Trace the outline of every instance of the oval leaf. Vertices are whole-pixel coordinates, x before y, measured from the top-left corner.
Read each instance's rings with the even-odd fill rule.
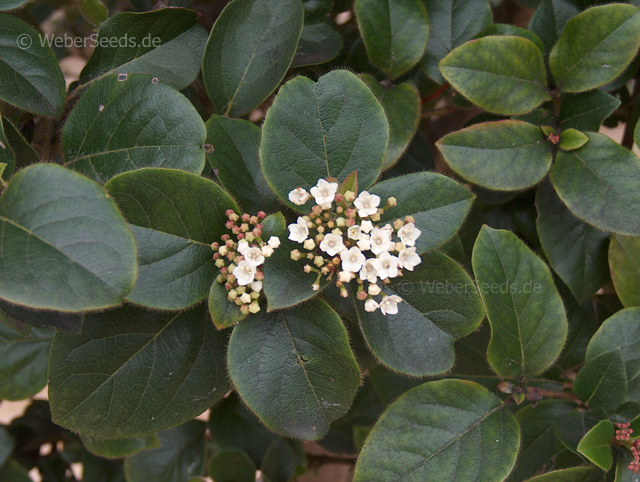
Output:
[[[591,480],[591,476],[598,470],[593,467],[575,467],[567,469],[554,471],[531,478],[526,482],[588,482]]]
[[[268,0],[235,0],[226,6],[212,28],[203,58],[203,81],[208,94],[219,113],[226,116],[239,117],[260,105],[273,91],[283,78],[293,59],[302,30],[304,13],[300,0],[282,0],[275,2]]]
[[[578,452],[586,457],[590,461],[606,472],[613,466],[613,457],[611,444],[615,437],[613,424],[608,420],[602,420],[587,433],[579,443],[577,448]]]
[[[528,247],[511,232],[483,226],[473,248],[472,259],[473,269],[492,330],[492,334],[487,353],[489,363],[498,375],[505,377],[533,377],[542,373],[550,367],[559,356],[566,339],[568,327],[564,308],[548,268]]]
[[[476,383],[454,380],[443,380],[425,383],[406,392],[384,412],[368,436],[357,463],[353,482],[386,482],[398,480],[409,482],[437,481],[442,482],[501,482],[506,478],[515,463],[520,439],[518,425],[511,411],[494,395]],[[473,454],[473,463],[463,462]]]
[[[627,382],[624,361],[621,350],[618,348],[591,358],[578,373],[573,386],[573,392],[591,408],[612,411],[617,408],[624,402],[627,390]]]
[[[616,292],[620,300],[625,307],[640,306],[640,238],[625,236],[615,235],[611,237],[608,257],[612,278]]]
[[[309,65],[321,64],[329,61],[335,58],[340,52],[343,46],[342,36],[324,20],[308,23],[305,18],[305,22],[291,67],[297,67]]]
[[[3,234],[0,241],[0,297],[12,303],[33,308],[77,312],[119,305],[132,288],[136,277],[136,250],[134,240],[115,204],[97,184],[74,172],[53,164],[39,164],[24,169],[14,177],[0,199],[0,222]]]
[[[145,437],[129,439],[121,439],[113,440],[101,439],[85,435],[80,435],[80,438],[85,448],[91,453],[100,457],[113,458],[120,458],[134,455],[144,450],[160,447],[160,442],[157,435],[153,434]]]
[[[313,440],[323,437],[329,429],[329,424],[347,412],[360,382],[360,371],[351,351],[345,329],[338,315],[325,303],[319,300],[313,300],[299,307],[275,313],[261,313],[251,316],[235,327],[229,343],[228,358],[229,374],[240,396],[270,429],[292,437]]]
[[[208,472],[210,477],[216,482],[256,482],[256,468],[254,463],[250,457],[242,450],[223,450],[218,452],[209,459],[208,466]]]
[[[160,83],[145,75],[131,74],[124,81],[122,76],[111,76],[103,79],[84,94],[67,119],[62,136],[65,159],[68,166],[102,183],[120,173],[146,167],[160,167],[180,169],[198,174],[203,171],[205,160],[204,144],[206,129],[198,113],[188,99],[165,84]]]
[[[590,92],[565,96],[562,102],[559,122],[562,129],[574,128],[584,132],[587,131],[597,132],[600,128],[602,122],[620,106],[621,101],[608,93],[599,90]]]
[[[511,36],[489,36],[465,43],[448,54],[439,64],[443,76],[453,87],[472,102],[490,112],[505,115],[521,115],[532,111],[542,103],[547,95],[547,86],[546,73],[542,54],[536,45],[528,39]]]
[[[266,180],[281,200],[291,207],[306,212],[303,207],[297,206],[287,199],[289,192],[298,187],[309,189],[321,178],[333,177],[342,182],[354,171],[358,171],[358,181],[361,191],[371,186],[379,176],[385,156],[389,135],[389,127],[384,110],[366,84],[349,71],[337,70],[320,77],[317,83],[305,77],[299,76],[286,83],[279,91],[265,118],[260,156]]]
[[[504,120],[474,125],[447,135],[436,143],[448,165],[461,176],[477,185],[494,190],[511,191],[525,189],[538,183],[548,173],[552,160],[552,150],[540,128],[522,121]]]
[[[580,12],[580,9],[570,0],[543,0],[536,9],[529,23],[528,29],[539,37],[543,42],[545,49],[545,56],[547,56],[557,42],[568,20]]]

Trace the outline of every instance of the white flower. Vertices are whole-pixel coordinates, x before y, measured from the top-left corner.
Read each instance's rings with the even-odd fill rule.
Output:
[[[243,239],[238,242],[237,251],[238,253],[243,254],[244,254],[244,251],[249,248],[249,243],[245,240]]]
[[[402,302],[402,298],[396,295],[390,295],[392,296],[387,296],[379,303],[379,307],[381,311],[384,315],[393,314],[398,314],[398,309],[397,304]]]
[[[399,267],[413,272],[414,267],[421,263],[421,258],[416,252],[416,248],[414,247],[401,250],[398,256],[399,262]]]
[[[379,260],[374,258],[365,260],[362,268],[359,273],[360,279],[368,281],[371,283],[375,283],[378,276]]]
[[[371,232],[371,231],[373,228],[373,224],[372,222],[368,220],[363,220],[360,225],[362,232],[367,233]]]
[[[338,188],[338,183],[330,183],[323,179],[320,179],[315,187],[311,188],[310,191],[314,198],[317,204],[321,206],[324,209],[328,209],[333,201]]]
[[[245,261],[254,267],[257,267],[264,263],[266,257],[262,253],[261,249],[256,247],[246,248],[243,254]]]
[[[289,192],[288,197],[290,201],[297,205],[302,205],[306,203],[310,198],[309,194],[304,188],[299,187]]]
[[[279,247],[281,243],[279,238],[275,236],[271,236],[268,241],[267,243],[271,248],[275,249]]]
[[[334,256],[345,249],[346,249],[343,243],[343,240],[341,236],[334,234],[326,234],[320,244],[320,249],[325,252],[330,256]]]
[[[381,253],[390,249],[391,245],[391,232],[385,229],[381,229],[376,227],[372,231],[370,236],[371,246],[371,251],[377,255]]]
[[[355,240],[359,240],[362,235],[362,231],[360,226],[356,225],[352,226],[347,229],[347,234],[348,238]]]
[[[251,284],[251,289],[256,292],[260,292],[262,289],[263,285],[262,281],[253,281]]]
[[[371,283],[368,288],[368,294],[374,296],[380,294],[381,290],[380,286],[376,284],[372,283]]]
[[[363,251],[370,250],[371,248],[370,236],[366,234],[361,234],[360,238],[357,242],[358,247]]]
[[[421,232],[418,228],[416,228],[414,223],[408,223],[398,230],[398,235],[405,246],[415,246],[415,240],[420,236]]]
[[[342,269],[346,271],[353,272],[358,272],[362,267],[366,259],[359,248],[355,247],[351,247],[350,249],[342,251],[340,255],[342,262]]]
[[[378,275],[380,279],[393,278],[398,277],[398,258],[385,251],[381,253],[378,259],[379,262]]]
[[[378,211],[378,207],[380,203],[380,197],[376,195],[373,195],[366,191],[363,191],[354,202],[355,205],[358,210],[358,215],[362,218],[376,214]]]
[[[261,249],[261,253],[262,253],[264,257],[269,257],[273,254],[274,250],[270,245],[264,245]]]
[[[295,241],[299,243],[303,243],[308,237],[309,231],[306,221],[302,217],[298,217],[297,222],[292,224],[288,225],[289,233],[288,239]]]
[[[340,271],[338,275],[338,280],[343,283],[347,283],[351,281],[354,277],[355,276],[353,272],[345,271]]]
[[[239,262],[237,266],[234,269],[232,273],[236,278],[239,285],[242,286],[248,285],[254,281],[256,270],[255,272],[255,267],[252,266],[245,260]]]
[[[374,312],[378,309],[379,305],[374,299],[369,299],[365,302],[364,307],[365,311],[370,312]]]

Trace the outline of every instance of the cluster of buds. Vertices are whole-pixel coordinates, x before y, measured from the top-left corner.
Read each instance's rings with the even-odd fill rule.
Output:
[[[214,252],[213,258],[220,272],[216,280],[225,286],[228,292],[228,299],[236,304],[244,314],[260,312],[259,298],[262,290],[263,273],[261,268],[266,258],[272,255],[274,250],[281,244],[278,237],[272,236],[265,242],[262,238],[262,226],[261,222],[267,215],[261,211],[254,217],[246,213],[239,215],[231,209],[225,212],[228,219],[225,227],[231,232],[222,236],[221,243],[215,242],[211,245]]]
[[[640,439],[638,439],[633,442],[631,448],[633,459],[633,461],[629,464],[628,469],[634,473],[640,475]]]
[[[630,427],[631,424],[628,422],[626,423],[618,423],[617,425],[618,429],[615,432],[616,440],[623,441],[628,441],[631,439],[631,435],[634,431]]]
[[[289,200],[297,205],[303,205],[313,196],[315,203],[309,215],[298,217],[297,222],[289,225],[289,239],[301,244],[305,252],[295,249],[290,253],[293,260],[307,259],[304,271],[318,273],[312,288],[318,291],[322,277],[329,279],[335,278],[342,296],[347,297],[348,293],[345,285],[355,279],[357,283],[357,298],[363,302],[366,311],[373,312],[379,309],[385,315],[398,313],[398,304],[403,300],[397,295],[388,296],[383,293],[379,283],[388,284],[391,279],[403,275],[402,269],[412,271],[422,260],[416,252],[415,243],[421,232],[415,225],[411,216],[396,220],[393,224],[376,226],[385,210],[397,205],[397,200],[392,197],[387,200],[386,207],[379,207],[381,201],[379,196],[363,191],[358,195],[352,191],[338,192],[339,184],[330,180],[320,179],[309,192],[299,187],[289,193]]]

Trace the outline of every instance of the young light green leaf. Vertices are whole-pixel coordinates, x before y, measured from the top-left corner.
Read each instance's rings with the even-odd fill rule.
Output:
[[[160,442],[156,434],[149,435],[145,437],[128,439],[119,439],[113,440],[103,439],[81,434],[80,438],[85,448],[91,453],[98,456],[108,458],[119,458],[132,456],[144,450],[160,447]]]
[[[574,467],[567,469],[563,469],[550,472],[531,478],[526,482],[591,482],[591,476],[598,470],[593,467]]]
[[[577,149],[581,147],[588,142],[589,138],[583,133],[578,130],[571,128],[563,130],[560,134],[560,142],[558,147],[564,151],[568,151]]]
[[[611,445],[614,435],[614,425],[608,420],[602,420],[585,435],[578,445],[577,450],[590,461],[606,472],[613,466],[613,457]]]
[[[640,238],[627,236],[613,235],[610,242],[608,259],[611,270],[611,275],[616,292],[620,300],[625,307],[640,306]]]
[[[216,482],[255,482],[256,478],[256,467],[253,461],[243,450],[233,449],[227,449],[216,453],[209,459],[208,466],[208,475]]]
[[[126,300],[140,305],[158,309],[173,310],[183,309],[198,302],[207,296],[218,272],[212,257],[211,242],[220,242],[222,235],[229,233],[224,224],[228,219],[225,213],[228,209],[238,212],[236,204],[217,184],[205,178],[179,170],[147,168],[121,174],[112,179],[106,186],[127,220],[138,244],[139,256],[138,281]]]
[[[344,326],[338,315],[325,303],[319,300],[314,300],[289,310],[270,313],[261,312],[246,319],[235,327],[229,343],[228,356],[229,374],[239,394],[251,410],[255,412],[270,429],[292,437],[314,440],[321,438],[328,432],[330,423],[346,414],[360,383],[360,371],[351,351]]]
[[[300,0],[282,0],[275,2],[268,0],[234,0],[225,7],[212,28],[203,58],[203,81],[208,94],[219,113],[233,117],[240,117],[258,106],[271,94],[283,78],[293,59],[302,30],[304,13]]]
[[[320,21],[308,22],[305,18],[305,22],[291,67],[296,67],[320,64],[327,62],[335,58],[340,52],[343,46],[342,36],[322,18]]]
[[[103,184],[117,174],[146,167],[159,167],[180,169],[198,174],[203,171],[205,160],[204,144],[206,133],[205,126],[198,113],[188,99],[170,87],[145,75],[132,74],[127,76],[109,76],[96,83],[89,91],[84,94],[67,119],[62,135],[65,159],[68,166]]]
[[[289,192],[298,187],[308,189],[316,184],[319,178],[333,177],[342,182],[354,171],[358,171],[359,189],[364,190],[371,186],[379,176],[385,158],[389,135],[389,126],[384,110],[368,87],[354,74],[345,70],[335,70],[323,76],[316,82],[302,76],[298,76],[285,84],[279,91],[265,118],[260,155],[263,170],[266,180],[281,200],[294,209],[310,212],[303,207],[297,206],[288,199]]]
[[[589,142],[579,149],[569,152],[559,152],[550,173],[550,177],[560,198],[578,218],[604,231],[636,236],[640,236],[640,218],[637,214],[640,210],[640,192],[637,188],[640,182],[640,158],[603,134],[588,133]],[[585,199],[585,193],[589,193],[589,199]]]
[[[426,47],[429,34],[429,23],[426,10],[421,0],[356,0],[354,6],[356,16],[362,37],[371,63],[386,73],[392,78],[396,78],[407,71],[417,63],[423,55]]]
[[[582,92],[599,87],[613,80],[623,72],[635,56],[640,46],[640,36],[636,34],[640,28],[640,8],[631,5],[609,4],[590,8],[570,19],[567,23],[557,43],[552,49],[549,59],[550,67],[559,88],[566,92]]]
[[[550,146],[539,127],[518,120],[504,120],[477,124],[449,134],[439,140],[436,144],[450,167],[464,178],[478,185],[489,189],[507,191],[521,190],[537,184],[547,173],[551,165],[553,154]]]
[[[39,164],[24,169],[14,177],[0,199],[0,223],[3,234],[0,244],[0,297],[12,303],[32,308],[74,312],[79,312],[119,305],[132,288],[136,277],[136,250],[134,240],[115,204],[97,184],[74,172],[53,164]]]
[[[446,82],[438,67],[438,63],[455,48],[474,37],[478,33],[491,25],[492,21],[491,4],[485,0],[431,0],[425,3],[431,28],[424,55],[420,63],[421,68],[430,78],[439,83]]]
[[[511,232],[483,226],[473,248],[472,259],[473,269],[492,329],[492,334],[487,353],[489,364],[500,376],[517,378],[535,376],[544,372],[556,361],[563,347],[567,333],[567,320],[563,305],[548,268],[528,247]]]
[[[98,26],[104,22],[108,17],[108,9],[101,0],[78,0],[78,4],[80,11],[85,19],[92,24]]]
[[[540,105],[547,96],[547,86],[546,73],[542,54],[537,46],[528,39],[511,36],[490,36],[468,42],[458,47],[446,56],[439,64],[440,71],[447,81],[458,91],[472,102],[490,112],[505,115],[520,115],[530,112]]]
[[[618,348],[591,358],[577,374],[573,387],[573,392],[591,408],[609,411],[615,410],[624,402],[627,390],[627,381],[624,361],[621,350]]]
[[[568,20],[580,12],[580,9],[570,0],[544,0],[536,10],[531,19],[528,28],[540,38],[544,44],[546,55],[550,52],[560,37]]]
[[[444,373],[451,369],[455,360],[453,343],[457,339],[468,335],[478,328],[484,317],[484,311],[473,281],[459,265],[445,255],[435,251],[423,255],[421,264],[412,271],[384,286],[383,291],[388,295],[399,295],[404,301],[398,305],[399,311],[397,315],[384,315],[377,311],[371,313],[365,311],[363,302],[354,298],[361,329],[369,347],[380,361],[394,370],[413,376],[435,375]]]
[[[501,482],[506,478],[515,463],[520,439],[518,425],[511,411],[494,395],[476,383],[457,380],[441,380],[426,383],[408,391],[392,404],[382,415],[368,436],[356,465],[354,482],[386,482],[393,480],[412,482],[436,481],[441,482]],[[470,454],[475,454],[473,463],[465,463]]]
[[[82,335],[57,333],[52,344],[49,373],[49,394],[53,422],[77,432],[100,438],[133,438],[146,436],[188,421],[206,410],[230,389],[224,364],[226,334],[217,331],[210,320],[205,305],[177,313],[163,313],[144,311],[130,306],[85,317]],[[142,380],[145,382],[131,384],[131,380]]]
[[[0,73],[0,78],[4,80],[0,84],[0,99],[27,111],[51,117],[58,117],[61,113],[65,98],[65,80],[52,50],[43,37],[35,30],[25,23],[10,15],[0,14]]]
[[[142,13],[122,12],[107,19],[98,29],[95,49],[80,74],[78,90],[85,87],[98,80],[112,74],[127,74],[134,73],[150,75],[178,90],[184,89],[193,82],[199,73],[207,35],[206,30],[197,23],[197,12],[181,8],[172,7]]]
[[[561,128],[565,129],[572,128],[585,132],[586,131],[597,132],[605,119],[620,106],[621,102],[620,100],[605,92],[598,90],[579,94],[571,94],[564,97],[560,111],[560,116],[559,120]]]

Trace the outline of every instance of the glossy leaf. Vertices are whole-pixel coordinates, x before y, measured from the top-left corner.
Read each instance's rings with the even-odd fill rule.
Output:
[[[3,234],[0,243],[0,296],[9,302],[34,308],[78,312],[118,305],[133,287],[136,273],[136,251],[133,238],[115,204],[97,184],[78,174],[53,164],[39,164],[24,169],[14,177],[0,199],[0,222]]]
[[[221,451],[215,454],[209,459],[208,466],[208,475],[216,482],[255,482],[256,478],[256,468],[252,460],[243,450],[227,450]]]
[[[453,237],[460,228],[474,200],[474,196],[466,188],[447,177],[436,173],[428,172],[421,172],[393,178],[375,185],[369,191],[381,197],[382,205],[389,197],[395,197],[397,201],[397,206],[387,209],[381,218],[381,222],[392,222],[396,219],[409,215],[414,217],[416,226],[421,230],[421,235],[416,241],[417,251],[421,253],[437,248]]]
[[[519,430],[513,414],[497,397],[476,383],[454,380],[442,380],[425,383],[406,392],[384,412],[368,436],[355,468],[354,482],[386,482],[392,480],[402,480],[408,482],[422,482],[426,480],[449,482],[464,480],[470,482],[501,482],[507,477],[515,462],[519,445]],[[464,460],[474,460],[465,464]]]
[[[590,467],[573,467],[568,469],[563,469],[550,472],[531,478],[526,482],[589,482],[591,481],[590,477],[595,473],[597,469]]]
[[[268,0],[233,0],[221,13],[211,31],[203,59],[203,78],[205,87],[209,96],[219,113],[226,116],[239,117],[260,105],[273,91],[283,78],[293,59],[303,26],[303,12],[302,3],[298,0],[283,0],[276,2]]]
[[[88,435],[80,435],[84,447],[91,453],[97,456],[109,458],[119,458],[132,456],[144,450],[155,448],[160,448],[160,442],[156,434],[144,437],[129,439],[122,439],[112,440],[95,438]]]
[[[560,198],[577,217],[601,230],[623,234],[640,236],[640,217],[636,215],[640,210],[640,191],[636,187],[640,181],[640,159],[634,154],[602,134],[588,133],[589,142],[579,149],[568,152],[559,152],[550,173],[550,177]],[[589,193],[589,198],[585,199],[585,193]]]
[[[547,96],[546,75],[542,53],[534,43],[527,39],[511,36],[489,36],[465,43],[448,54],[439,64],[440,70],[447,81],[458,91],[472,102],[490,112],[505,115],[520,115],[530,112],[540,105]]]
[[[422,263],[411,272],[405,271],[404,277],[393,279],[389,285],[383,285],[383,290],[387,295],[399,295],[404,301],[398,305],[399,312],[395,315],[383,315],[379,310],[371,313],[365,311],[363,302],[354,298],[361,329],[369,347],[380,361],[394,370],[413,376],[435,375],[447,372],[454,364],[455,356],[453,345],[454,340],[468,335],[478,328],[484,317],[484,312],[476,289],[471,279],[459,265],[442,253],[433,252],[422,255]]]
[[[329,61],[335,58],[341,52],[343,45],[342,36],[323,19],[315,22],[305,22],[291,66],[292,68],[301,66],[321,64]]]
[[[613,456],[611,446],[612,441],[614,438],[614,426],[609,420],[603,420],[595,426],[583,437],[578,446],[578,452],[585,456],[588,460],[607,472],[613,464]]]
[[[198,113],[187,99],[170,87],[147,76],[130,74],[124,81],[121,76],[110,76],[100,81],[84,94],[66,121],[62,137],[65,159],[68,166],[103,184],[117,174],[146,167],[159,167],[180,169],[198,174],[202,172],[205,161],[204,143],[206,134],[205,127]]]
[[[564,97],[560,111],[560,117],[559,122],[561,127],[565,129],[572,128],[582,131],[588,131],[597,132],[605,119],[620,106],[621,101],[609,94],[599,90],[578,94],[571,94]]]
[[[226,335],[217,331],[209,319],[205,306],[175,314],[155,313],[129,307],[92,315],[86,317],[81,335],[56,334],[51,351],[49,375],[49,393],[53,422],[75,431],[100,438],[133,438],[146,436],[180,424],[197,416],[222,397],[229,389],[224,362]]]
[[[207,296],[218,272],[212,257],[211,242],[220,241],[222,234],[228,233],[225,223],[228,219],[225,213],[228,209],[239,211],[232,199],[214,182],[196,175],[177,170],[148,168],[122,174],[112,179],[106,186],[130,224],[139,248],[139,271],[137,283],[127,298],[131,302],[152,308],[172,310],[182,309],[198,302]]]
[[[478,185],[489,189],[507,191],[520,190],[534,185],[542,180],[551,166],[552,151],[539,127],[521,121],[505,120],[479,124],[448,134],[436,143],[448,165],[464,178]]]
[[[207,158],[210,164],[217,172],[216,176],[228,192],[232,194],[245,211],[251,213],[256,213],[261,210],[269,212],[277,210],[279,205],[277,198],[266,182],[260,165],[259,152],[261,137],[261,129],[256,125],[241,119],[230,119],[214,114],[206,123],[207,134],[206,142],[213,147],[213,152],[207,154]]]
[[[391,78],[395,78],[406,72],[418,62],[423,55],[429,34],[429,23],[426,10],[421,0],[356,0],[354,7],[360,31],[371,63],[378,68],[388,74]]]
[[[335,70],[323,76],[316,83],[302,75],[290,80],[279,91],[265,118],[260,155],[265,178],[279,198],[292,208],[308,213],[310,209],[294,205],[288,198],[289,192],[298,187],[308,189],[315,185],[320,178],[333,177],[342,182],[354,171],[358,171],[359,189],[364,190],[371,186],[379,176],[385,157],[389,134],[389,127],[384,110],[366,84],[349,71]]]
[[[178,427],[158,433],[158,437],[161,447],[144,451],[125,460],[125,471],[127,482],[147,482],[151,480],[155,482],[187,482],[194,476],[203,475],[205,464],[205,434],[206,424],[200,421],[192,420]]]
[[[620,349],[615,349],[591,358],[578,373],[573,386],[573,392],[591,408],[609,411],[616,409],[624,402],[627,390],[627,382],[623,357]]]
[[[550,183],[546,182],[537,187],[536,204],[538,215],[536,222],[538,236],[547,259],[554,270],[571,290],[576,299],[580,302],[585,301],[610,280],[607,256],[609,234],[582,222],[571,213],[558,197]]]
[[[262,312],[251,316],[235,327],[229,343],[228,358],[229,374],[240,396],[270,429],[293,437],[313,440],[321,438],[329,430],[329,424],[346,413],[360,383],[360,373],[348,343],[347,334],[339,317],[325,302],[314,300],[303,305],[284,311],[269,313]]]
[[[498,375],[505,377],[531,377],[541,374],[555,362],[563,347],[567,334],[567,323],[565,311],[548,268],[530,249],[511,232],[483,226],[474,246],[472,257],[473,269],[492,330],[492,334],[487,353],[489,363]]]
[[[536,10],[531,19],[528,28],[541,39],[544,45],[546,53],[550,53],[553,47],[557,42],[561,35],[568,20],[580,12],[580,9],[570,0],[544,0]]]
[[[143,13],[123,12],[109,18],[101,24],[97,32],[96,47],[80,75],[79,82],[82,87],[112,74],[148,74],[180,91],[193,82],[199,73],[207,34],[205,29],[197,23],[197,11],[171,7]]]
[[[568,21],[557,43],[551,51],[549,59],[550,67],[559,88],[566,92],[582,92],[599,87],[613,80],[624,71],[635,56],[640,46],[640,36],[636,35],[640,27],[640,9],[631,5],[612,4],[589,8]]]
[[[484,0],[432,0],[424,2],[428,15],[431,27],[424,55],[420,62],[420,66],[430,78],[439,83],[444,83],[445,79],[440,72],[438,64],[448,53],[491,25],[492,21],[492,14],[491,7],[488,1]]]
[[[627,307],[636,306],[640,306],[640,238],[627,236],[613,235],[611,238],[608,257],[611,270],[611,274],[616,292],[623,305]]]
[[[65,81],[53,52],[38,32],[25,23],[10,15],[0,14],[0,76],[4,80],[0,85],[0,99],[27,111],[51,117],[58,117],[61,113],[65,98]]]

